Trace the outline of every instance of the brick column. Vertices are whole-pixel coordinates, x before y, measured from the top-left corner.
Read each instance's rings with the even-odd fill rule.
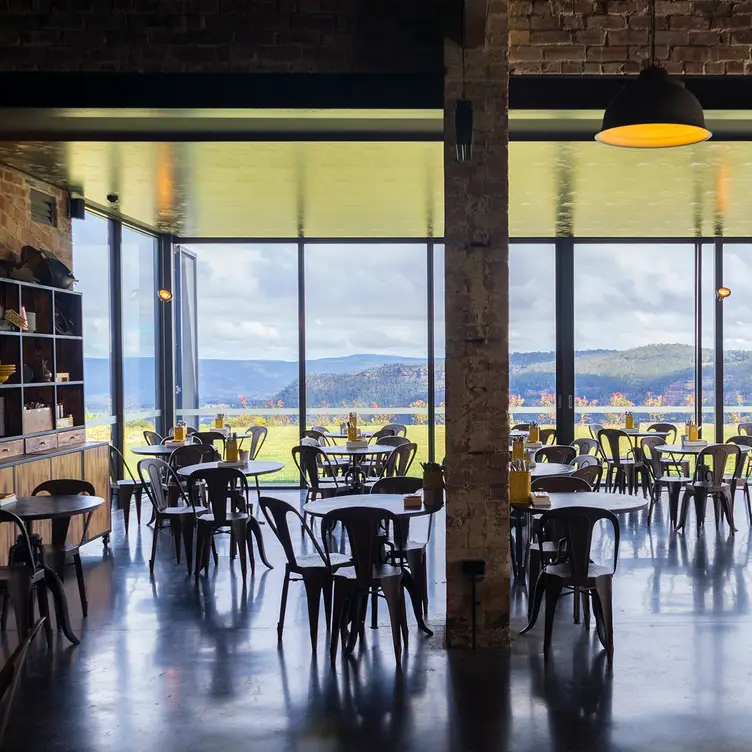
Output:
[[[462,575],[462,559],[484,559],[487,573],[478,588],[477,637],[478,647],[500,647],[508,644],[509,606],[509,511],[507,482],[508,442],[508,126],[507,106],[508,78],[507,0],[490,0],[485,46],[465,51],[465,95],[474,105],[473,161],[462,163],[455,158],[454,107],[461,94],[461,49],[449,40],[445,46],[445,252],[447,520],[447,618],[446,639],[448,647],[469,647],[471,643],[471,594],[469,581]]]

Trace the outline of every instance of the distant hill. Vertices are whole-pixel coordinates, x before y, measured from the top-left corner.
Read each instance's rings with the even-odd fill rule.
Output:
[[[619,392],[636,404],[643,403],[648,393],[665,396],[669,404],[683,404],[693,392],[694,349],[690,345],[658,344],[623,350],[597,350],[576,352],[576,394],[606,406],[612,393]],[[342,402],[352,403],[406,406],[415,401],[427,399],[428,375],[425,359],[371,354],[359,354],[346,357],[309,360],[307,366],[307,399],[309,405],[339,406]],[[232,407],[241,407],[241,395],[252,405],[261,405],[269,400],[282,400],[287,407],[298,406],[298,363],[288,361],[239,361],[202,359],[199,364],[199,387],[202,406],[217,402]],[[552,351],[510,354],[510,392],[522,396],[526,405],[539,405],[541,393],[555,391],[555,355]],[[752,400],[752,351],[728,351],[725,355],[725,376],[727,399],[733,401],[736,394]],[[147,404],[154,384],[154,360],[131,357],[125,361],[129,384],[138,384],[138,391],[126,394],[127,406],[136,408]],[[109,376],[107,360],[86,358],[85,363],[87,402],[91,409],[106,409],[109,397]],[[444,363],[440,358],[436,363],[436,402],[444,402]],[[712,388],[712,351],[703,351],[703,359],[709,366],[704,373],[704,390]]]

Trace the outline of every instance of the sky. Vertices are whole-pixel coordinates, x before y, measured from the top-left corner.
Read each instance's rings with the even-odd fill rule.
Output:
[[[420,244],[366,244],[336,245],[310,244],[305,249],[307,358],[314,359],[369,353],[416,357],[426,357],[426,248]],[[646,344],[669,343],[693,344],[693,289],[694,261],[692,244],[575,244],[575,349],[624,349]],[[298,339],[297,248],[295,244],[193,244],[186,248],[198,256],[199,352],[200,358],[296,360]],[[510,252],[510,350],[520,352],[554,350],[554,248],[545,244],[512,244]],[[74,221],[74,272],[84,295],[86,356],[105,357],[109,351],[109,332],[106,222],[90,214],[85,221]],[[155,285],[150,258],[153,240],[139,233],[124,232],[125,355],[153,356]],[[724,257],[724,280],[733,293],[724,303],[726,348],[752,350],[752,245],[726,245]],[[443,358],[443,248],[435,250],[436,355]],[[711,342],[714,286],[711,275],[704,274],[704,339]],[[712,268],[712,247],[706,247],[705,271]]]

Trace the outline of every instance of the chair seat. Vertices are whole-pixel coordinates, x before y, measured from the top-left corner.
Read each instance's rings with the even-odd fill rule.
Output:
[[[738,477],[737,481],[737,487],[739,487],[749,484],[749,478],[743,476],[739,478]],[[733,480],[733,476],[729,475],[723,478],[724,483],[730,484]]]
[[[372,575],[373,580],[378,580],[391,577],[402,576],[402,568],[398,566],[389,564],[381,564],[374,567]],[[343,567],[334,573],[335,578],[351,580],[356,580],[356,571],[354,567]]]
[[[326,569],[326,565],[319,555],[315,554],[310,555],[296,556],[296,561],[298,568],[319,568]],[[347,555],[336,553],[330,553],[330,559],[332,567],[339,567],[351,563],[352,559]]]
[[[80,546],[79,544],[70,544],[66,543],[64,544],[43,544],[43,548],[46,555],[73,554],[79,550]]]
[[[636,464],[636,459],[629,457],[619,457],[619,465],[632,465]],[[607,459],[608,465],[612,465],[616,464],[613,459]]]
[[[248,520],[249,516],[248,513],[240,512],[228,512],[224,520],[217,520],[213,514],[209,513],[202,515],[198,518],[199,523],[224,525],[239,520]]]
[[[688,477],[682,476],[663,476],[655,480],[659,483],[663,484],[680,483],[691,483],[692,479]]]
[[[569,562],[555,565],[549,565],[545,567],[545,574],[557,577],[566,580],[571,580],[572,576],[572,570]],[[591,579],[612,574],[612,568],[590,562],[588,568],[587,578]]]
[[[145,485],[144,483],[138,480],[126,479],[122,479],[124,480],[119,480],[114,484],[111,483],[111,487],[113,485],[117,488],[123,488],[127,487],[136,489],[140,488],[143,489]]]
[[[191,506],[179,506],[177,507],[167,507],[159,512],[159,516],[167,517],[174,516],[179,516],[189,514],[193,514],[194,510]],[[196,507],[195,510],[196,515],[202,515],[209,511],[204,507]]]

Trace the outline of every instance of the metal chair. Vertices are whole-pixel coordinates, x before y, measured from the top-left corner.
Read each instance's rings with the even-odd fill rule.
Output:
[[[588,427],[592,438],[598,440],[598,434],[606,427],[601,424],[597,424],[589,424]],[[600,446],[600,441],[599,444]]]
[[[147,445],[151,446],[158,445],[162,443],[163,439],[160,434],[154,431],[148,430],[144,430],[143,435]]]
[[[544,445],[556,445],[556,428],[541,428],[540,431],[540,442]]]
[[[192,435],[193,439],[198,439],[202,444],[214,447],[215,443],[218,442],[221,444],[221,457],[224,458],[226,450],[226,437],[224,433],[217,431],[210,430],[208,431],[199,431]]]
[[[65,566],[74,566],[81,603],[83,616],[88,617],[88,603],[84,576],[80,552],[80,547],[86,540],[89,525],[93,512],[89,512],[85,517],[80,543],[69,544],[64,541],[46,544],[43,547],[46,561],[63,581]],[[79,495],[96,496],[95,487],[89,481],[74,479],[56,479],[43,482],[33,490],[32,495],[48,494],[52,496]]]
[[[589,626],[590,611],[589,604],[591,599],[599,639],[606,650],[608,662],[612,663],[614,650],[612,592],[613,577],[617,567],[620,538],[620,529],[617,517],[610,511],[588,507],[572,507],[545,512],[540,519],[536,535],[539,541],[557,540],[557,557],[544,565],[535,585],[532,613],[528,624],[521,633],[527,633],[535,624],[544,595],[546,600],[544,643],[544,657],[549,657],[556,605],[564,589],[575,593],[575,597],[581,595],[585,603],[585,622]],[[613,560],[611,566],[604,566],[593,562],[592,540],[594,527],[601,519],[611,522],[614,534]]]
[[[381,443],[381,440],[388,437],[393,437],[397,436],[397,435],[394,429],[389,427],[384,428],[380,429],[372,434],[368,441],[369,444],[377,444]]]
[[[749,491],[750,475],[752,472],[752,450],[742,455],[742,469],[736,483],[736,489],[742,488],[743,493],[746,504],[748,516],[748,520],[752,525],[752,506],[750,503],[750,489]],[[726,443],[733,443],[741,447],[746,446],[752,447],[752,436],[744,435],[734,436],[727,439]],[[726,474],[724,477],[724,482],[731,484],[734,476]]]
[[[591,455],[600,456],[600,446],[595,438],[590,438],[584,437],[582,438],[577,438],[572,441],[572,446],[576,448],[578,455]]]
[[[682,488],[692,480],[689,476],[667,474],[667,465],[663,462],[663,458],[657,448],[665,443],[663,437],[645,437],[641,441],[643,459],[650,474],[652,483],[650,490],[650,501],[648,509],[647,521],[650,526],[654,505],[660,500],[662,491],[665,487],[669,493],[669,518],[671,525],[675,527],[677,523],[679,499]]]
[[[621,429],[603,429],[598,434],[598,439],[607,463],[606,490],[610,491],[617,487],[623,494],[627,490],[631,495],[636,490],[638,477],[642,479],[643,485],[643,491],[646,495],[649,485],[649,476],[640,452],[633,448],[629,435]],[[623,450],[625,444],[627,449]]]
[[[402,437],[406,437],[407,431],[407,427],[402,424],[391,423],[382,427],[382,429],[390,429],[394,431],[394,435]]]
[[[738,433],[741,435],[745,435],[752,436],[752,422],[738,423]]]
[[[578,468],[568,477],[580,479],[585,481],[593,491],[599,491],[603,469],[602,465],[596,461],[595,464],[584,465]],[[594,459],[588,456],[585,458]]]
[[[600,464],[597,457],[587,454],[576,456],[569,464],[578,469],[585,467],[600,466]]]
[[[154,572],[158,539],[164,523],[169,523],[174,542],[176,560],[179,565],[181,556],[181,537],[183,542],[188,573],[192,573],[193,542],[197,516],[208,511],[206,507],[197,506],[191,494],[185,493],[174,469],[167,463],[156,458],[146,458],[138,463],[138,473],[144,484],[154,511],[154,523],[151,556],[149,563],[150,574]],[[169,496],[165,489],[165,480],[169,488],[175,489]]]
[[[381,591],[388,604],[396,664],[401,665],[402,639],[407,644],[408,637],[405,604],[402,560],[397,564],[383,561],[381,554],[383,543],[382,529],[385,522],[394,526],[396,540],[403,540],[400,518],[383,510],[364,507],[357,507],[332,511],[325,515],[321,523],[322,541],[327,563],[334,579],[333,613],[330,648],[330,662],[335,663],[340,634],[347,654],[351,654],[355,647],[358,636],[364,637],[365,623],[365,613],[369,595],[372,590]],[[347,537],[352,557],[352,567],[337,567],[331,555],[329,531],[340,522]]]
[[[577,451],[573,446],[565,445],[549,445],[537,450],[535,454],[535,462],[543,462],[563,464],[568,464],[572,462],[577,455]]]
[[[112,500],[117,502],[119,508],[123,513],[125,531],[128,535],[131,501],[135,501],[137,520],[139,527],[141,522],[142,496],[145,487],[134,475],[121,452],[114,445],[109,445],[110,490]]]
[[[590,484],[586,481],[580,478],[562,475],[563,476],[546,476],[532,479],[531,489],[534,491],[545,491],[549,493],[556,493],[561,492],[565,493],[576,492],[588,492],[592,491]]]
[[[310,446],[301,444],[291,450],[292,457],[295,464],[306,484],[307,490],[305,504],[317,498],[329,498],[337,495],[340,490],[345,491],[347,487],[340,483],[328,456],[324,450],[317,445]],[[308,516],[303,506],[303,520]]]
[[[673,456],[661,457],[661,463],[663,467],[663,471],[662,475],[669,475],[672,469],[676,470],[678,475],[685,477],[689,475],[689,460],[683,459],[678,459]],[[647,427],[647,431],[669,432],[663,443],[668,444],[672,444],[676,443],[678,431],[675,425],[670,423],[653,423]]]
[[[520,423],[512,426],[511,430],[520,431],[529,431],[530,427],[530,423]]]
[[[315,539],[313,533],[297,509],[285,501],[270,497],[260,497],[259,505],[272,531],[282,545],[286,558],[286,564],[282,590],[279,621],[277,627],[278,642],[282,640],[289,584],[293,579],[292,575],[298,575],[305,586],[307,601],[312,650],[316,653],[320,600],[323,592],[327,631],[331,628],[332,593],[333,583],[332,573],[341,567],[352,563],[349,556],[332,552],[329,557],[331,567],[327,566],[326,555]],[[288,520],[289,515],[293,515],[301,525],[304,534],[313,546],[314,553],[307,555],[297,555],[293,545]]]

